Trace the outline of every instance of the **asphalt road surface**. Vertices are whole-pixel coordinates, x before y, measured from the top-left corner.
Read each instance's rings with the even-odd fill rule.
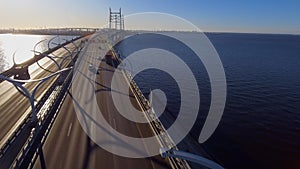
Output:
[[[5,143],[12,133],[30,112],[31,108],[28,99],[17,91],[16,88],[10,83],[5,81],[0,84],[0,126],[0,147]],[[51,73],[40,68],[35,63],[30,70],[31,79],[37,79],[48,76]],[[54,81],[55,78],[51,78],[42,85],[39,89],[35,98],[37,102],[43,94],[51,85]],[[40,61],[43,68],[52,71],[56,71],[58,70],[57,66],[49,59],[45,58]],[[60,56],[65,56],[69,53],[64,49],[60,49],[55,52],[55,55]],[[31,93],[37,84],[37,83],[29,83],[24,85]],[[64,67],[70,63],[71,59],[67,59],[61,66]],[[72,50],[73,47],[71,43],[68,47]],[[60,62],[62,59],[57,58],[56,61]]]
[[[116,65],[106,63],[102,49],[106,47],[101,45],[101,38],[99,37],[89,41],[87,46],[78,60],[79,68],[75,74],[84,80],[71,82],[81,86],[80,90],[76,91],[76,94],[90,96],[90,101],[88,97],[78,97],[74,98],[74,91],[70,88],[66,98],[43,147],[43,153],[45,160],[46,168],[54,169],[58,169],[62,168],[69,169],[101,168],[106,169],[126,169],[139,168],[148,169],[153,168],[157,169],[162,168],[171,168],[168,159],[163,159],[158,155],[152,157],[142,158],[132,158],[124,157],[111,153],[95,143],[90,138],[83,129],[78,119],[75,111],[75,107],[80,107],[83,112],[91,108],[86,108],[89,103],[94,97],[103,116],[112,129],[131,137],[142,138],[156,135],[151,129],[149,124],[145,123],[136,123],[125,118],[118,112],[113,103],[111,93],[116,92],[121,97],[125,94],[111,88],[111,81],[113,74],[116,74],[118,85],[122,86],[128,83],[121,71],[116,69]],[[141,109],[131,91],[129,96],[131,104],[137,109]],[[107,142],[112,149],[127,148],[122,146]],[[109,134],[109,129],[106,134],[96,136],[101,140],[105,140]],[[39,157],[36,161],[34,168],[41,168]],[[133,107],[124,104],[124,109],[129,109]],[[160,145],[158,139],[156,144]],[[94,68],[91,66],[98,66]]]

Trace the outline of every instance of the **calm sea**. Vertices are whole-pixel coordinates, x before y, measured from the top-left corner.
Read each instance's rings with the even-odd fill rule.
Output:
[[[292,35],[250,34],[211,33],[206,34],[216,49],[224,66],[227,82],[227,98],[225,110],[221,121],[217,129],[211,138],[202,145],[193,143],[195,147],[199,146],[203,147],[220,163],[226,168],[232,169],[259,168],[289,168],[300,169],[300,163],[299,159],[300,155],[300,36]],[[200,109],[197,120],[189,136],[193,138],[196,142],[208,112],[211,100],[209,79],[204,67],[192,54],[163,39],[159,42],[153,37],[149,36],[141,40],[152,41],[157,45],[172,50],[177,50],[177,55],[189,65],[196,77],[201,96]],[[164,91],[168,99],[167,107],[164,113],[172,114],[176,118],[180,101],[180,94],[174,80],[168,74],[158,70],[150,69],[140,73],[134,78],[146,96],[150,89],[160,89]],[[139,37],[120,43],[118,47],[124,58],[129,54],[132,47],[137,49],[143,44]],[[131,41],[134,42],[135,46],[128,45]],[[191,37],[191,32],[186,34]],[[160,118],[164,121],[164,117]]]

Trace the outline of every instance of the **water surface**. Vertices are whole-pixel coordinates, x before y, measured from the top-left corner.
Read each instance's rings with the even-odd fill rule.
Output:
[[[216,160],[227,168],[231,169],[258,168],[292,168],[296,169],[300,168],[300,164],[299,160],[300,154],[300,36],[292,35],[237,34],[222,33],[216,34],[212,33],[207,35],[219,54],[225,70],[227,81],[227,100],[225,110],[221,122],[213,135],[208,141],[201,145],[192,145],[205,147],[209,153],[213,155]],[[198,83],[201,96],[201,100],[200,109],[197,120],[190,134],[196,142],[208,112],[211,100],[209,79],[206,71],[201,62],[200,62],[187,51],[183,51],[174,44],[163,41],[159,45],[169,45],[167,48],[178,51],[177,55],[189,65],[196,77]],[[147,95],[150,89],[154,89],[158,88],[164,91],[168,98],[167,108],[165,113],[169,113],[176,117],[180,103],[180,94],[174,80],[167,74],[158,70],[148,70],[140,73],[135,79],[143,92]],[[126,40],[118,46],[124,58],[129,54],[128,49],[137,47],[126,45]],[[187,33],[187,37],[193,38],[192,33]],[[136,45],[143,45],[137,39]],[[147,40],[151,41],[151,37]]]

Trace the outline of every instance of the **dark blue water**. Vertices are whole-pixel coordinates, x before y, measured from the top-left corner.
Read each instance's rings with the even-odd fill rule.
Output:
[[[192,145],[204,147],[216,160],[227,168],[232,169],[255,168],[292,168],[296,169],[300,168],[300,53],[300,36],[290,35],[239,34],[233,34],[226,33],[222,34],[206,34],[219,54],[225,70],[227,81],[227,100],[225,110],[221,122],[212,137],[202,145]],[[196,123],[193,128],[188,137],[197,140],[210,106],[210,85],[208,80],[208,76],[201,62],[190,53],[179,48],[166,41],[162,40],[160,45],[169,46],[172,50],[177,49],[179,55],[191,68],[196,77],[201,95],[200,109]],[[167,108],[164,113],[169,113],[176,117],[180,103],[180,95],[178,91],[178,87],[172,78],[167,74],[157,70],[146,70],[134,78],[144,93],[148,92],[150,87],[152,89],[158,88],[162,90],[166,93],[168,100]],[[123,55],[129,54],[125,41],[119,47]],[[160,120],[165,121],[164,116]],[[142,43],[137,43],[137,45],[142,45]]]
[[[224,65],[228,84],[228,94],[226,107],[222,121],[218,129],[211,139],[207,143],[207,145],[213,153],[217,155],[228,168],[300,168],[300,164],[299,160],[300,154],[300,36],[284,35],[223,34],[215,35],[208,35],[218,52]]]

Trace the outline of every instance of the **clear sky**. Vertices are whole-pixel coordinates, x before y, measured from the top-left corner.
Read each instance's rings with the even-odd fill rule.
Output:
[[[0,19],[1,21],[0,28],[33,28],[56,27],[101,27],[108,22],[108,10],[110,6],[113,10],[117,10],[122,7],[124,15],[141,12],[160,12],[169,13],[187,19],[204,31],[233,32],[252,32],[285,33],[300,34],[300,0],[0,0]]]

